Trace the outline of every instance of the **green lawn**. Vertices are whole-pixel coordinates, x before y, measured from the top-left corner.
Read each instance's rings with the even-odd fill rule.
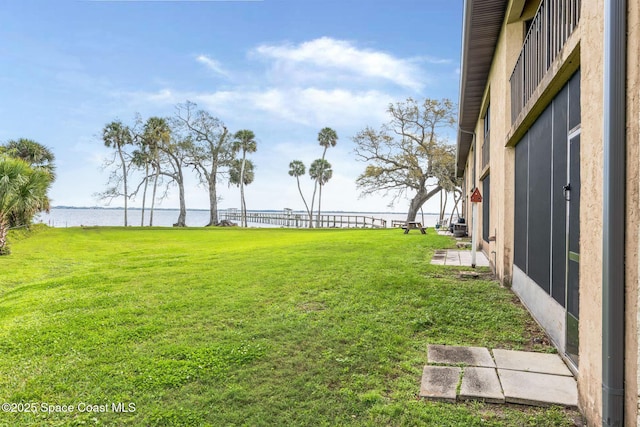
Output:
[[[530,348],[537,328],[509,290],[500,288],[496,282],[458,279],[455,269],[428,264],[434,249],[451,246],[452,240],[433,234],[403,233],[399,230],[180,229],[99,228],[40,229],[28,236],[13,235],[12,255],[0,258],[0,400],[37,407],[38,413],[1,413],[0,425],[125,425],[174,426],[421,425],[572,425],[576,412],[478,403],[447,404],[427,402],[416,398],[428,343],[487,346],[493,348]],[[73,405],[73,412],[42,413],[43,404]],[[128,412],[113,411],[119,402]]]

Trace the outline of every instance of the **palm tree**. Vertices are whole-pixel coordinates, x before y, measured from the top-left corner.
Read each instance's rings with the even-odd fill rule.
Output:
[[[138,140],[137,143],[140,144],[140,148],[133,151],[131,161],[135,167],[140,168],[144,170],[144,176],[141,182],[138,187],[139,190],[140,185],[144,185],[142,205],[141,212],[141,227],[144,226],[144,222],[146,202],[146,195],[148,186],[149,176],[150,158],[150,154],[147,148],[143,143]]]
[[[229,167],[229,182],[234,185],[240,186],[241,179],[242,165],[242,159],[233,159]],[[250,159],[246,159],[245,162],[244,175],[243,179],[244,185],[249,185],[254,181],[255,175],[255,167],[253,163]]]
[[[295,160],[290,162],[289,166],[290,170],[289,170],[288,174],[296,178],[297,182],[298,189],[304,204],[307,212],[309,216],[309,223],[310,229],[312,226],[312,212],[309,208],[307,203],[301,190],[300,184],[299,177],[304,175],[306,171],[306,168],[303,162],[299,160]]]
[[[55,157],[51,150],[45,146],[35,141],[25,138],[21,138],[17,140],[10,140],[1,147],[0,148],[0,153],[3,153],[11,157],[21,159],[26,162],[31,168],[41,168],[50,173],[52,181],[55,177],[55,167],[54,163]]]
[[[125,158],[124,147],[133,143],[133,139],[131,131],[129,127],[124,125],[121,121],[117,120],[108,124],[104,127],[102,136],[105,146],[115,148],[117,154],[120,160],[122,171],[123,188],[124,206],[124,226],[128,225],[127,215],[129,194],[127,182],[129,165]]]
[[[330,147],[334,147],[337,143],[338,137],[336,131],[328,127],[325,127],[319,132],[318,137],[318,141],[320,146],[324,147],[323,153],[321,159],[324,162],[327,149]],[[318,214],[317,221],[319,224],[321,212],[321,204],[322,188],[323,184],[318,181],[317,180],[314,186],[314,191],[312,201],[312,211],[313,209],[313,202],[314,204],[316,190],[319,185],[319,189],[320,188],[318,200]],[[323,174],[319,171],[318,175],[322,176]]]
[[[246,205],[244,193],[245,178],[246,158],[246,153],[254,153],[257,149],[257,143],[255,140],[255,135],[253,131],[244,129],[237,131],[234,136],[234,140],[232,143],[232,151],[235,153],[242,152],[242,156],[240,168],[239,184],[241,193],[241,210],[242,226],[247,227],[246,214]]]
[[[328,127],[324,127],[319,133],[318,138],[319,145],[324,146],[323,159],[327,149],[330,147],[335,147],[337,143],[338,137],[336,131]]]
[[[49,202],[47,191],[51,183],[50,173],[42,169],[30,167],[28,163],[20,159],[5,157],[0,157],[0,255],[10,253],[6,245],[10,218],[14,216],[31,218],[36,213],[48,209]]]
[[[318,185],[319,185],[320,189],[330,180],[332,176],[332,172],[331,165],[327,160],[321,159],[314,160],[309,169],[309,174],[312,180],[313,178]],[[316,223],[317,227],[320,227],[320,196],[319,198],[318,212],[318,216],[316,219]]]
[[[255,175],[254,171],[255,167],[252,161],[248,159],[243,160],[239,159],[233,159],[229,167],[229,182],[241,188],[246,185],[251,184],[254,180]],[[241,196],[241,208],[242,214],[241,218],[242,226],[247,227],[246,212],[246,205],[244,199],[244,194],[242,191]]]
[[[171,129],[166,119],[154,116],[148,119],[144,126],[141,143],[147,153],[145,165],[146,169],[145,180],[148,174],[149,165],[155,171],[149,222],[149,226],[153,226],[153,216],[156,198],[156,192],[160,175],[159,158],[159,147],[169,143],[171,136]],[[142,224],[144,221],[144,210],[146,199],[147,184],[145,181],[145,188],[143,193],[142,216]]]
[[[45,146],[29,139],[23,138],[16,140],[10,140],[0,147],[0,153],[13,158],[20,159],[27,163],[32,168],[46,172],[49,176],[50,184],[55,180],[55,167],[54,163],[55,157],[51,150]],[[29,214],[25,211],[15,212],[10,216],[9,222],[9,226],[13,227],[30,224],[36,212]],[[48,198],[46,204],[47,209],[49,205]]]

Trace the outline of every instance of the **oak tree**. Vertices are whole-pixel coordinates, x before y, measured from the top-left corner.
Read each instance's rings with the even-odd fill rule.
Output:
[[[411,197],[406,221],[414,221],[417,213],[423,204],[442,189],[450,189],[456,186],[455,169],[455,146],[448,144],[444,132],[455,124],[454,105],[449,99],[436,100],[427,98],[422,103],[410,98],[405,101],[389,105],[388,110],[391,119],[378,130],[368,127],[357,134],[353,139],[356,146],[355,153],[358,159],[368,164],[356,182],[363,195],[379,192],[392,196],[392,204],[405,196]]]
[[[201,182],[208,187],[210,206],[210,216],[208,226],[216,225],[218,223],[217,196],[217,185],[219,177],[223,175],[233,158],[233,153],[227,127],[217,118],[212,116],[209,112],[202,110],[197,110],[197,104],[188,101],[184,104],[180,104],[176,107],[175,128],[188,138],[191,143],[187,157],[187,164],[195,169]]]

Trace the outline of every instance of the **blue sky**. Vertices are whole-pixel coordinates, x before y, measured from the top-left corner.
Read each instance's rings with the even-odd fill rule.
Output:
[[[253,129],[258,140],[258,152],[251,157],[256,165],[256,181],[245,190],[248,209],[304,209],[294,179],[287,175],[289,161],[299,159],[308,165],[322,154],[316,133],[326,125],[338,131],[338,145],[326,152],[335,174],[323,191],[322,210],[377,211],[406,211],[408,202],[388,208],[389,199],[378,195],[360,199],[354,181],[367,165],[355,160],[351,138],[366,126],[378,127],[387,120],[385,109],[389,103],[410,98],[448,98],[458,101],[462,0],[275,0],[253,1],[0,1],[0,142],[23,137],[33,139],[51,148],[57,157],[58,177],[50,193],[55,205],[91,206],[104,204],[93,196],[106,188],[108,173],[100,168],[109,153],[98,136],[105,124],[117,118],[132,125],[135,114],[172,116],[176,104],[189,100],[222,120],[230,130]],[[194,177],[187,178],[187,208],[208,208],[207,194]],[[239,206],[239,191],[222,183],[220,208]],[[161,207],[177,207],[177,189],[172,191]],[[312,191],[312,180],[302,177],[303,190],[309,199]],[[431,201],[424,210],[437,211],[438,200]],[[110,205],[122,205],[120,199]]]

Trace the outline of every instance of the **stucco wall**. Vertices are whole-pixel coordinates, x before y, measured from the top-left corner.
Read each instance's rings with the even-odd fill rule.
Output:
[[[481,114],[476,124],[476,149],[474,153],[477,157],[476,184],[482,190],[480,178],[489,171],[491,182],[491,200],[485,198],[482,203],[490,203],[489,236],[496,240],[485,242],[480,235],[478,239],[483,250],[492,264],[497,276],[505,286],[511,286],[513,254],[513,221],[514,157],[513,148],[505,148],[508,132],[511,127],[510,104],[510,87],[509,80],[522,45],[523,37],[523,26],[522,21],[510,24],[504,24],[498,41],[489,75]],[[481,167],[481,155],[484,138],[484,128],[483,117],[488,103],[490,107],[490,122],[491,128],[490,161],[488,170]],[[487,219],[482,217],[482,209],[479,209],[479,226]],[[473,164],[469,163],[468,174],[473,172]],[[479,227],[479,233],[483,228]]]
[[[602,116],[603,88],[603,0],[582,1],[581,22],[581,121],[582,125],[581,142],[581,187],[582,191],[580,221],[580,285],[579,362],[578,389],[581,408],[589,420],[590,425],[601,425],[602,332],[602,272],[603,172],[603,120]]]
[[[519,22],[507,25],[504,31],[505,43],[505,63],[503,64],[505,80],[504,89],[504,109],[502,113],[504,121],[501,131],[501,138],[499,147],[494,148],[499,151],[500,171],[502,175],[502,189],[495,188],[500,194],[500,200],[496,208],[501,211],[501,221],[498,228],[500,238],[497,242],[500,249],[498,258],[500,266],[500,277],[503,285],[508,287],[512,285],[513,269],[514,225],[515,181],[515,148],[505,146],[511,128],[510,109],[511,90],[509,82],[514,65],[520,53],[524,37],[523,23]]]
[[[602,425],[602,259],[603,189],[603,120],[604,0],[582,2],[578,44],[574,52],[579,52],[581,75],[581,186],[582,190],[580,224],[581,231],[580,250],[580,336],[578,386],[580,408],[589,421],[590,426]],[[628,1],[628,18],[627,179],[626,282],[625,377],[625,422],[627,426],[640,425],[639,373],[640,353],[638,338],[640,327],[640,291],[640,56],[640,6],[638,2]],[[491,104],[491,235],[496,234],[496,241],[482,247],[489,255],[496,250],[496,272],[504,284],[510,284],[513,273],[514,217],[514,149],[507,144],[506,138],[514,139],[510,121],[510,73],[522,43],[522,28],[520,22],[504,26],[497,45],[488,84],[487,96]],[[476,147],[468,159],[465,176],[468,194],[473,188],[473,156],[477,156],[476,185],[480,185],[482,139],[478,137]],[[475,130],[479,136],[483,130],[480,116]],[[471,205],[467,204],[469,218]]]
[[[506,90],[504,83],[505,55],[506,42],[505,37],[505,29],[503,25],[494,56],[494,60],[489,75],[488,90],[485,94],[484,104],[490,103],[491,140],[490,145],[490,176],[491,200],[485,199],[482,203],[489,203],[489,236],[496,240],[483,243],[483,249],[491,263],[498,277],[502,277],[502,263],[498,262],[502,255],[502,235],[503,213],[501,209],[504,179],[502,171],[502,152],[504,133]],[[479,119],[478,126],[483,129],[483,121]]]

